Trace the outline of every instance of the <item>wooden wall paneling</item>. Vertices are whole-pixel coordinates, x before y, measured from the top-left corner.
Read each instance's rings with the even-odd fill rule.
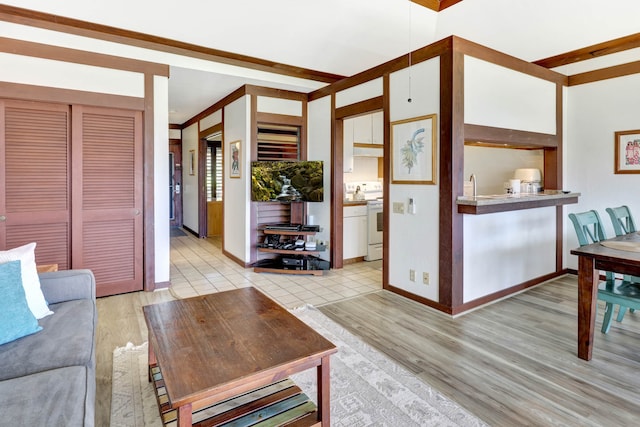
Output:
[[[375,67],[316,90],[308,94],[308,101],[315,100],[344,90],[383,76],[403,69],[409,67],[409,53],[386,62]],[[411,52],[411,63],[414,65],[427,60],[441,55],[451,49],[453,44],[453,35],[427,46],[418,49]]]
[[[439,303],[448,308],[449,312],[463,303],[463,231],[463,216],[457,212],[456,195],[462,193],[464,166],[464,53],[452,50],[441,57],[440,126],[440,242],[439,251],[440,255],[439,266]]]
[[[564,136],[563,132],[564,110],[564,89],[562,84],[556,84],[556,134],[558,143],[558,147],[555,151],[555,168],[550,164],[550,169],[554,170],[557,175],[555,182],[555,188],[559,189],[563,189],[563,168]],[[556,273],[563,270],[564,239],[563,214],[564,210],[562,206],[556,207]],[[547,162],[545,150],[545,163]]]
[[[390,255],[389,247],[390,233],[391,203],[390,198],[391,166],[391,150],[390,101],[391,97],[390,92],[390,74],[388,73],[383,76],[383,152],[384,156],[378,164],[382,163],[383,191],[384,198],[383,199],[383,240],[382,279],[383,289],[387,289],[389,285],[389,270],[390,265],[389,261]]]
[[[572,75],[568,77],[568,86],[574,86],[598,81],[631,75],[640,73],[640,61],[635,61],[635,62],[613,66],[597,70]]]
[[[343,154],[343,119],[336,117],[336,100],[335,93],[331,93],[331,98],[331,160],[331,188],[333,196],[331,199],[330,243],[330,264],[332,268],[343,268],[343,198],[335,195],[342,194],[344,181],[343,170],[344,163]]]
[[[258,202],[250,202],[249,208],[250,210],[250,215],[249,242],[250,247],[248,264],[253,265],[258,259],[258,252],[257,247],[258,239],[259,213],[260,207]],[[250,161],[257,161],[258,144],[258,140],[257,136],[258,132],[257,115],[257,96],[253,95],[250,95],[250,115],[249,119],[250,127],[250,146],[249,144]]]
[[[70,120],[69,107],[61,104],[49,104],[4,100],[0,100],[0,181],[3,190],[0,199],[0,215],[7,219],[0,221],[0,249],[8,249],[36,241],[36,263],[41,264],[58,264],[60,269],[68,269],[70,264],[69,240],[70,200],[69,164]]]
[[[493,49],[487,47],[453,35],[455,50],[461,53],[498,65],[542,79],[556,83],[567,85],[568,80],[566,76],[557,72],[547,69]]]
[[[155,216],[154,185],[155,167],[154,106],[154,75],[146,72],[144,81],[145,89],[145,103],[144,114],[142,118],[143,122],[139,123],[143,128],[140,139],[135,139],[136,150],[140,150],[140,157],[138,161],[143,163],[134,165],[136,172],[140,174],[138,182],[144,182],[142,187],[138,188],[140,199],[143,205],[142,214],[143,227],[140,231],[142,240],[141,255],[143,288],[148,291],[152,291],[156,288],[155,271]],[[134,230],[137,239],[138,230]],[[135,132],[139,131],[136,127]]]
[[[532,148],[557,147],[560,143],[557,135],[525,131],[470,124],[464,124],[464,133],[465,141],[470,142],[484,142],[496,145],[503,144],[511,148]]]
[[[533,63],[546,68],[553,68],[599,57],[606,55],[640,47],[640,33],[636,33],[631,35],[590,46],[575,50],[551,57],[535,61]]]
[[[79,106],[72,106],[73,141],[72,146],[73,172],[72,184],[73,202],[72,252],[73,268],[90,268],[96,277],[96,292],[98,296],[134,291],[143,289],[143,220],[144,216],[143,185],[143,125],[142,112],[107,109]]]
[[[144,99],[142,98],[107,94],[64,89],[21,84],[4,82],[0,82],[0,92],[4,98],[26,100],[50,103],[63,103],[69,105],[78,104],[101,107],[129,109],[134,110],[144,110]]]

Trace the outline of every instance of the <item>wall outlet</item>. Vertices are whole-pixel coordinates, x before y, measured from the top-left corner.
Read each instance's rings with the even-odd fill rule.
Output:
[[[409,274],[409,276],[410,280],[415,282],[415,271],[414,269],[410,269]]]
[[[423,284],[428,285],[429,285],[429,273],[427,272],[423,272]]]
[[[403,202],[393,202],[393,213],[404,214],[405,207]]]

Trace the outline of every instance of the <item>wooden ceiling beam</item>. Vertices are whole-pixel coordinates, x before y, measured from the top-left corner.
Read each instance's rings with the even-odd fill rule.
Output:
[[[17,7],[0,4],[0,21],[4,21],[93,38],[187,56],[257,70],[327,83],[333,83],[344,78],[344,76],[279,63],[249,56],[229,52],[142,33],[41,12]]]
[[[536,61],[533,63],[549,69],[599,57],[606,55],[640,47],[640,33],[636,33],[631,35],[590,46]]]
[[[453,5],[462,1],[463,0],[410,0],[417,4],[428,8],[437,12],[441,11]]]

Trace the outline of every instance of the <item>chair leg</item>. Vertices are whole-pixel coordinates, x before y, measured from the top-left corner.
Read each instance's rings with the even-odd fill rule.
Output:
[[[601,332],[607,334],[610,328],[611,318],[614,310],[614,306],[613,303],[611,303],[607,302],[606,305],[604,317]]]
[[[617,322],[622,322],[623,319],[626,312],[627,308],[626,306],[620,305],[618,315],[616,319]]]

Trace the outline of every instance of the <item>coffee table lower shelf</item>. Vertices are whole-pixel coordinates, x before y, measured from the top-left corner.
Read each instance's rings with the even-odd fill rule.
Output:
[[[291,379],[286,379],[221,402],[193,413],[193,425],[198,427],[221,426],[246,426],[265,427],[280,426],[299,427],[320,426],[316,406]],[[156,364],[149,367],[163,425],[169,427],[177,426],[177,410],[170,408],[161,371]]]

